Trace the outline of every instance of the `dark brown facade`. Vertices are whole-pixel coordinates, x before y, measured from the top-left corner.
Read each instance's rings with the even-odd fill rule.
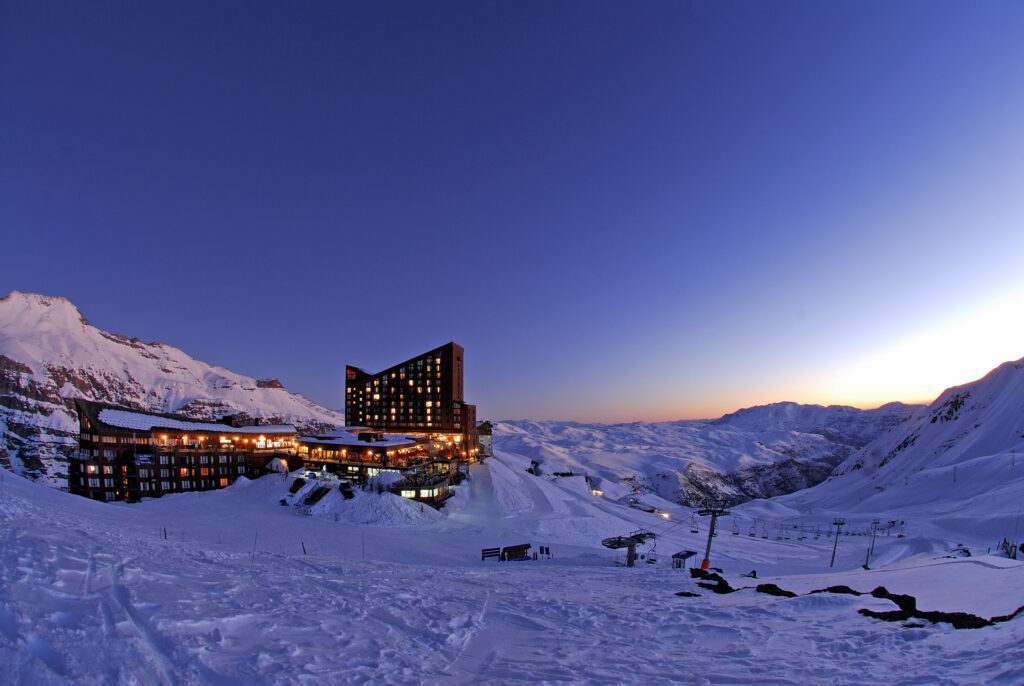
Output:
[[[80,400],[76,402],[80,422],[79,447],[69,464],[69,491],[96,500],[136,502],[143,497],[158,497],[167,493],[215,489],[228,486],[240,476],[253,477],[263,474],[269,462],[275,458],[296,463],[295,430],[289,426],[235,427],[228,424],[197,422],[184,417],[146,413]]]
[[[465,402],[463,395],[463,347],[451,342],[373,375],[354,366],[346,366],[346,423],[353,426],[363,426],[389,433],[409,433],[447,436],[461,459],[474,459],[479,450],[475,406]]]

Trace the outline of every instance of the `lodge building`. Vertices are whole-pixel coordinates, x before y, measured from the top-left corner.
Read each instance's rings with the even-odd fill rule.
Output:
[[[474,406],[463,401],[463,348],[451,342],[373,375],[352,365],[346,367],[345,412],[348,426],[315,436],[298,437],[292,425],[232,426],[228,421],[200,422],[181,416],[143,412],[77,399],[80,428],[79,447],[69,464],[69,491],[98,500],[132,502],[169,493],[227,487],[240,476],[255,477],[265,472],[270,461],[280,457],[291,470],[303,465],[318,472],[329,472],[341,480],[361,484],[385,472],[395,476],[384,480],[389,490],[400,496],[435,505],[450,496],[450,485],[459,478],[458,465],[480,458],[480,443]]]
[[[226,422],[200,422],[176,415],[147,413],[83,400],[76,400],[80,426],[78,447],[69,463],[69,491],[97,500],[135,502],[144,497],[157,497],[167,493],[222,488],[232,484],[239,476],[254,477],[264,473],[269,462],[275,458],[298,465],[296,458],[296,430],[290,425],[234,426]]]
[[[338,430],[313,437],[298,438],[300,454],[308,468],[330,472],[342,479],[359,484],[386,472],[394,473],[395,477],[388,485],[388,490],[400,496],[436,505],[450,495],[450,486],[456,475],[460,459],[454,441],[423,435],[387,434],[364,427],[345,427]]]

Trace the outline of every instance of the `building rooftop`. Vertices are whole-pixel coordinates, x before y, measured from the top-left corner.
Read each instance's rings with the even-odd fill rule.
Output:
[[[324,445],[366,447],[403,447],[415,445],[417,441],[412,438],[404,436],[388,436],[381,440],[366,441],[360,440],[358,434],[342,433],[338,435],[327,434],[315,437],[305,437],[298,439],[301,443],[309,445]]]
[[[165,429],[175,431],[206,432],[241,434],[294,434],[297,430],[291,425],[266,425],[235,427],[223,423],[185,421],[161,416],[126,410],[110,409],[100,409],[98,416],[99,421],[110,426],[121,428],[148,431],[155,429]]]

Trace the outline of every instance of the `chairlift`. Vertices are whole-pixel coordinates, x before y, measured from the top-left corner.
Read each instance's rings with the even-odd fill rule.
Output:
[[[766,539],[768,538],[768,534],[767,523],[763,524],[761,539]]]
[[[740,531],[738,523],[735,518],[733,520],[732,535],[739,535]]]
[[[690,533],[695,534],[699,534],[699,529],[695,515],[691,515],[689,520],[690,524]]]
[[[786,529],[784,535],[785,540],[791,540],[790,530]]]
[[[751,527],[748,534],[749,537],[755,537],[757,536],[756,525],[756,520],[754,520],[754,522]]]

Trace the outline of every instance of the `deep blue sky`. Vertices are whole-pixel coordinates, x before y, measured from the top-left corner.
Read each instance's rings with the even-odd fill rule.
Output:
[[[1024,335],[985,328],[1007,316],[956,324],[1024,286],[1024,4],[1017,2],[589,2],[419,3],[254,2],[94,3],[0,1],[0,216],[4,255],[0,288],[65,295],[101,328],[176,345],[199,359],[256,376],[277,376],[289,388],[330,407],[342,406],[344,364],[377,370],[452,339],[466,347],[466,392],[484,418],[630,420],[708,416],[775,399],[860,404],[931,398],[945,386],[1024,353]],[[950,329],[978,332],[952,352],[944,348]],[[917,362],[919,380],[902,379],[907,360]],[[990,350],[977,341],[997,339],[1008,346]]]

